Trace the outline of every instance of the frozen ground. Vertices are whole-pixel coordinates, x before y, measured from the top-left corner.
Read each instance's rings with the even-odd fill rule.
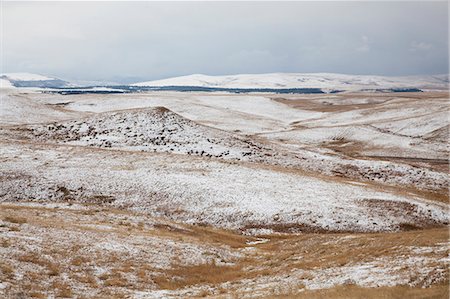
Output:
[[[153,92],[115,95],[60,95],[19,88],[1,90],[0,129],[0,203],[1,270],[0,291],[11,297],[33,293],[54,296],[71,295],[145,298],[234,295],[244,297],[312,294],[313,290],[334,289],[345,284],[347,291],[362,288],[388,288],[387,292],[397,292],[400,284],[412,292],[423,286],[441,292],[441,284],[448,283],[448,92],[408,93],[357,93],[314,95],[300,95]],[[81,261],[63,258],[71,249]],[[39,287],[31,282],[40,281]]]

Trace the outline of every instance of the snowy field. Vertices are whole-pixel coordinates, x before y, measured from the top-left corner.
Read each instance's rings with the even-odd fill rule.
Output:
[[[219,298],[238,297],[309,296],[325,290],[338,292],[341,286],[357,293],[362,288],[393,293],[404,287],[407,292],[441,292],[448,281],[448,190],[449,184],[448,161],[448,93],[443,91],[416,93],[375,93],[353,92],[315,95],[241,94],[161,91],[121,94],[60,95],[29,88],[2,88],[0,116],[0,243],[0,295],[38,297],[45,294],[55,297],[118,297],[145,298],[209,296]],[[323,75],[305,77],[305,86],[316,80],[369,88],[391,84],[379,78],[349,78]],[[193,76],[180,80],[203,86],[247,87],[255,77],[238,78]],[[278,78],[276,74],[266,80],[289,88],[299,76]],[[417,86],[437,89],[439,77],[417,79]],[[410,87],[411,78],[395,78],[394,86]],[[164,84],[176,84],[176,78]]]

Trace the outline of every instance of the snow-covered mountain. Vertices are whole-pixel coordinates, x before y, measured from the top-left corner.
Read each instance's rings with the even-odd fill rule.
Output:
[[[199,74],[177,77],[160,80],[135,83],[133,86],[147,86],[151,87],[176,86],[193,86],[217,88],[303,88],[320,88],[326,90],[353,90],[376,89],[405,88],[432,89],[437,89],[444,90],[448,89],[449,81],[448,75],[437,75],[417,76],[395,77],[360,75],[350,75],[326,73],[273,73],[269,74],[245,74],[221,76],[211,76]]]
[[[51,87],[55,88],[72,86],[68,82],[54,77],[50,77],[37,74],[27,73],[4,73],[0,75],[0,87],[3,88],[28,87],[34,87],[45,88]]]
[[[435,75],[413,76],[395,77],[364,75],[352,75],[325,73],[271,73],[269,74],[244,74],[220,76],[212,76],[197,74],[152,81],[141,82],[132,84],[129,86],[144,87],[166,87],[170,86],[177,87],[195,87],[241,89],[290,89],[295,88],[306,89],[320,89],[325,92],[338,90],[343,91],[406,89],[437,90],[448,90],[449,86],[449,75]],[[2,73],[0,76],[0,88],[34,87],[37,88],[56,88],[80,86],[96,86],[105,85],[105,83],[92,82],[80,84],[70,83],[59,78],[29,73]],[[116,85],[112,83],[108,85]]]

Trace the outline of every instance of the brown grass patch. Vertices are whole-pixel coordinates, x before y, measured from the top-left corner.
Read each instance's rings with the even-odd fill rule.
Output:
[[[11,244],[9,240],[8,239],[4,239],[0,242],[0,246],[6,248],[10,246]]]
[[[48,297],[44,294],[44,293],[36,291],[32,291],[28,293],[29,296],[33,298],[43,299]]]
[[[121,287],[125,287],[128,285],[128,281],[126,279],[121,276],[113,276],[115,277],[111,277],[105,280],[104,285],[105,286]]]
[[[35,253],[28,253],[18,257],[18,261],[29,263],[32,263],[47,268],[47,274],[50,276],[58,276],[60,273],[61,269],[61,265],[57,263],[52,262],[45,259],[43,259],[38,255]]]
[[[0,265],[0,270],[3,276],[4,276],[11,279],[12,278],[14,277],[14,272],[13,268],[10,265],[2,263]]]
[[[448,241],[449,236],[449,232],[447,228],[434,228],[436,229],[417,230],[394,233],[377,233],[369,234],[365,233],[353,234],[306,234],[295,236],[286,235],[274,236],[271,237],[272,241],[264,244],[259,244],[258,247],[266,253],[266,257],[262,262],[268,269],[281,268],[288,272],[291,269],[308,269],[334,267],[339,267],[354,262],[359,262],[372,261],[375,257],[394,256],[401,253],[402,248],[428,246],[433,246],[437,243],[444,243]],[[407,249],[403,249],[406,255],[411,254]]]
[[[404,286],[369,288],[358,287],[354,285],[338,286],[329,289],[315,290],[309,290],[294,294],[290,293],[268,296],[264,298],[287,298],[310,299],[323,299],[327,298],[340,299],[374,299],[387,298],[391,299],[418,298],[438,299],[445,298],[449,298],[449,289],[447,284],[440,284],[439,285],[435,285],[429,288],[413,288]]]
[[[6,216],[2,219],[5,221],[16,224],[23,224],[27,222],[26,218],[22,217],[15,216],[13,215],[9,215],[11,216]]]
[[[71,298],[73,295],[72,290],[68,284],[64,282],[57,280],[52,283],[52,286],[55,291],[57,297],[66,298]]]
[[[96,278],[91,274],[87,272],[84,272],[80,275],[78,275],[74,276],[75,279],[80,282],[84,284],[86,284],[94,288],[95,288],[98,286]]]
[[[242,269],[242,266],[237,265],[233,266],[220,266],[213,263],[190,266],[183,266],[168,270],[166,270],[164,274],[153,278],[153,281],[162,289],[167,289],[172,290],[182,288],[188,286],[200,284],[217,284],[228,281],[233,281],[244,277],[246,275]]]
[[[247,246],[246,243],[248,239],[253,239],[250,237],[241,235],[229,230],[215,228],[209,225],[190,225],[178,224],[178,227],[166,224],[155,224],[156,231],[150,231],[147,233],[161,237],[177,238],[180,240],[203,244],[218,245],[218,244],[230,246],[232,248],[243,248]]]
[[[88,263],[91,260],[84,256],[77,256],[73,258],[72,257],[71,264],[74,266],[80,267],[81,266],[84,264]]]

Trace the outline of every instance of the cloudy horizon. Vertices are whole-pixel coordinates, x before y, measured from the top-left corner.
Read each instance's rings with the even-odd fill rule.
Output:
[[[326,72],[333,73],[382,75],[392,76],[448,73],[448,2],[314,2],[164,2],[2,2],[2,72],[27,72],[45,74],[71,80],[85,80],[127,83],[200,73],[210,75],[287,72],[304,73]]]

